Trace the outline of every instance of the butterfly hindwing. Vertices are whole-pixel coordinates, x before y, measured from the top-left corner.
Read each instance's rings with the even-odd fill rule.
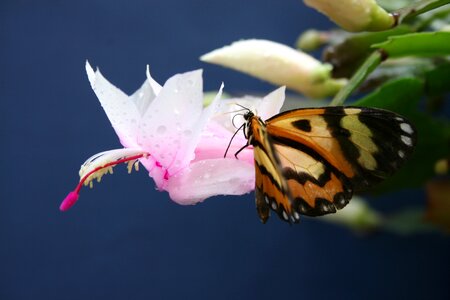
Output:
[[[349,201],[354,191],[364,190],[395,172],[411,154],[416,141],[416,133],[412,125],[402,117],[394,113],[379,109],[355,107],[327,107],[291,110],[277,115],[264,122],[253,114],[249,119],[249,143],[254,146],[256,177],[256,198],[257,210],[264,223],[268,219],[270,209],[274,209],[283,220],[297,222],[300,214],[315,216],[331,213],[344,207]]]
[[[313,216],[317,216],[335,212],[346,205],[352,196],[352,188],[348,179],[325,160],[309,149],[288,141],[281,143],[278,141],[274,143],[275,151],[280,160],[279,169],[288,184],[289,190],[289,194],[293,203],[293,210],[305,215]]]
[[[266,132],[264,123],[258,118],[254,117],[250,123],[251,143],[254,149],[255,169],[255,179],[256,207],[261,220],[264,224],[269,216],[270,209],[274,210],[283,220],[288,220],[292,212],[292,203],[288,191],[288,186],[286,181],[279,169],[280,162],[272,143]]]

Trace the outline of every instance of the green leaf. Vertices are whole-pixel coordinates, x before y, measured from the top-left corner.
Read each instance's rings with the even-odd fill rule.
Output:
[[[370,94],[354,103],[354,105],[381,108],[391,110],[400,114],[405,114],[417,110],[418,102],[423,93],[423,84],[421,80],[414,78],[401,78],[399,79],[391,80]]]
[[[448,121],[434,119],[430,116],[418,111],[419,101],[424,94],[424,85],[422,81],[415,78],[401,78],[387,83],[366,97],[354,103],[354,105],[380,108],[390,110],[400,114],[409,120],[416,128],[418,132],[418,140],[416,148],[412,157],[398,172],[378,185],[374,190],[376,193],[380,193],[394,190],[394,189],[420,186],[429,179],[435,175],[434,167],[436,162],[440,159],[450,156],[450,125]]]
[[[373,45],[372,48],[382,49],[387,54],[389,58],[396,58],[408,56],[441,56],[450,55],[450,32],[424,32],[420,33],[414,33],[397,36],[390,36],[387,41]]]

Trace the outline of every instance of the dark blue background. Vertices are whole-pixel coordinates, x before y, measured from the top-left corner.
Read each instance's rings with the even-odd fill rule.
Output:
[[[307,8],[298,0],[280,1],[273,0],[119,1],[96,0],[86,1],[35,1],[1,0],[0,11],[1,190],[0,207],[0,299],[277,299],[283,297],[290,299],[450,299],[450,240],[440,235],[421,235],[402,237],[384,233],[361,238],[343,228],[318,221],[305,220],[299,226],[289,226],[273,217],[267,225],[260,224],[255,212],[253,194],[239,197],[217,197],[195,206],[184,207],[171,202],[166,193],[157,192],[145,171],[126,176],[125,167],[116,168],[116,175],[107,177],[92,190],[83,190],[78,204],[66,214],[58,211],[59,202],[76,184],[79,165],[92,154],[121,146],[86,79],[84,65],[86,58],[95,66],[100,66],[106,77],[126,92],[131,93],[145,80],[145,65],[150,63],[153,76],[161,83],[173,74],[204,67],[205,89],[216,89],[223,79],[228,91],[251,90],[267,93],[274,88],[254,79],[222,68],[201,63],[197,58],[202,54],[242,38],[265,38],[292,45],[300,31],[310,27],[326,28],[331,26],[324,17]],[[422,201],[423,193],[407,192],[376,200],[379,206],[389,206],[396,201],[403,204]]]

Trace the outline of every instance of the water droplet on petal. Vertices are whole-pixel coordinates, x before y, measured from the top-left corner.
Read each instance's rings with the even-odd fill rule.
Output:
[[[159,127],[158,125],[157,132],[159,134],[164,134],[166,131],[166,126],[162,125],[160,125]]]

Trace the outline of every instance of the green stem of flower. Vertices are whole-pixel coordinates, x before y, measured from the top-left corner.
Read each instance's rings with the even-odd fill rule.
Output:
[[[358,88],[361,84],[367,77],[382,61],[384,57],[382,50],[378,50],[373,52],[364,62],[358,69],[354,74],[347,84],[338,92],[330,103],[330,106],[338,106],[343,105],[345,101],[351,94],[354,90]]]
[[[404,21],[434,9],[445,5],[450,3],[450,0],[422,0],[392,12],[392,15],[396,16],[397,20],[397,25],[402,23]]]

